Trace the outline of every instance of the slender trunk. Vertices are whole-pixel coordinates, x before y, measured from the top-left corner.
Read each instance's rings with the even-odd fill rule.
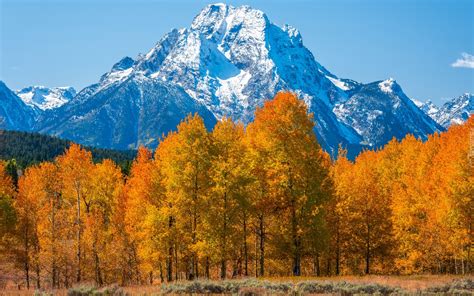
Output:
[[[336,271],[335,269],[336,275],[339,275],[340,273],[340,252],[341,254],[340,247],[340,229],[339,231],[340,224],[339,217],[337,218],[336,231]]]
[[[223,218],[223,230],[222,235],[223,233],[222,240],[223,238],[222,245],[221,265],[220,278],[225,280],[226,276],[227,264],[227,253],[226,255],[227,248],[226,243],[227,245],[227,192],[224,192],[223,201],[224,201]]]
[[[37,262],[35,267],[36,273],[36,288],[39,289],[41,288],[40,275],[40,266],[38,262]]]
[[[319,253],[318,253],[314,256],[313,263],[313,271],[314,275],[318,276],[319,278],[320,274],[320,266]]]
[[[55,204],[56,194],[54,194],[52,199],[51,200],[51,255],[52,259],[51,266],[51,276],[52,288],[56,288],[56,257],[55,244],[56,246],[55,237]]]
[[[195,245],[197,241],[196,230],[197,232],[197,212],[198,190],[198,185],[197,174],[195,174],[194,182],[193,197],[193,201],[192,234],[192,244]],[[193,250],[191,257],[191,269],[189,279],[193,279],[198,277],[197,266],[197,256],[195,252]]]
[[[260,276],[264,276],[264,271],[265,253],[265,246],[264,248],[265,242],[264,243],[265,238],[264,219],[263,215],[260,215],[259,218],[259,225],[260,245]]]
[[[244,211],[244,222],[243,226],[244,242],[244,275],[247,276],[248,276],[248,254],[247,235],[247,218],[246,211]]]
[[[172,281],[173,257],[173,244],[170,240],[169,244],[167,262],[167,282],[171,282]],[[173,217],[169,215],[169,219],[168,228],[170,233],[173,226]]]
[[[29,258],[29,239],[28,226],[26,226],[25,229],[24,238],[25,246],[25,259],[24,264],[27,289],[30,289],[30,280],[29,271],[30,267]]]
[[[162,263],[160,261],[159,265],[160,275],[160,282],[162,283],[164,282],[164,278],[163,271]]]
[[[255,251],[254,255],[255,265],[255,277],[258,277],[258,229],[259,228],[255,227]]]
[[[329,276],[331,275],[331,259],[329,258],[327,258],[327,266],[326,275]]]
[[[175,280],[178,280],[179,271],[178,270],[178,252],[176,242],[175,245],[174,249],[175,267]]]
[[[300,239],[297,233],[297,223],[296,214],[295,203],[294,198],[292,198],[291,203],[291,217],[292,229],[293,251],[293,275],[296,276],[300,276],[301,274],[301,264],[300,243]]]
[[[367,213],[366,218],[367,235],[366,240],[366,261],[365,274],[370,274],[370,238],[371,240],[370,234],[371,236],[370,229],[370,225],[369,216]]]
[[[469,239],[469,244],[467,247],[467,258],[466,262],[465,273],[468,274],[470,273],[471,263],[471,251],[473,244],[474,246],[473,235],[474,231],[473,231],[471,214],[469,217],[469,225],[468,229],[469,229],[468,233]]]
[[[77,234],[76,232],[77,240],[77,276],[76,281],[79,282],[81,281],[81,218],[80,220],[81,211],[80,200],[81,202],[80,186],[78,189],[76,186],[77,196]]]
[[[208,256],[206,257],[205,272],[206,279],[209,279],[210,277],[210,260]]]
[[[67,262],[65,266],[64,277],[64,284],[66,288],[69,288],[69,280],[68,267]]]
[[[93,254],[94,258],[95,270],[96,283],[100,286],[104,285],[103,284],[102,273],[101,274],[100,264],[100,260],[96,247],[96,242],[94,242],[93,245]]]

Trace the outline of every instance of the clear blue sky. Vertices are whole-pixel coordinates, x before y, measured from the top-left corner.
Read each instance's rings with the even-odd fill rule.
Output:
[[[474,0],[443,1],[431,0],[412,1],[404,0],[363,0],[289,1],[226,1],[233,5],[247,4],[264,11],[273,23],[280,25],[287,23],[301,30],[304,43],[313,53],[318,61],[329,70],[340,77],[367,82],[393,77],[398,81],[409,96],[421,100],[431,99],[436,103],[440,103],[447,98],[474,91],[474,57],[468,55],[474,55]],[[93,83],[117,61],[126,55],[134,57],[139,53],[146,53],[169,29],[189,26],[193,18],[206,4],[220,1],[190,1],[98,0],[94,1],[64,0],[0,0],[1,43],[0,78],[14,89],[32,85],[60,86],[71,85],[79,89]],[[455,61],[462,58],[462,53],[468,54],[457,64],[465,67],[452,67]]]

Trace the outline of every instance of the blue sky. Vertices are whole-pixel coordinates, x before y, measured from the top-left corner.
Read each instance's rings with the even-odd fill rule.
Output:
[[[429,0],[412,1],[404,0],[330,0],[324,1],[226,1],[233,5],[247,4],[264,11],[273,23],[280,25],[289,24],[301,30],[304,43],[313,53],[320,63],[337,76],[367,82],[393,77],[399,82],[409,97],[421,100],[431,99],[438,104],[450,97],[458,96],[465,92],[474,92],[474,56],[474,25],[474,1],[466,0],[449,1]],[[194,16],[207,4],[220,1],[190,1],[98,0],[94,1],[64,0],[0,0],[0,78],[14,89],[32,85],[59,86],[71,85],[79,89],[95,82],[119,60],[126,55],[134,57],[139,53],[146,53],[169,29],[189,26]]]

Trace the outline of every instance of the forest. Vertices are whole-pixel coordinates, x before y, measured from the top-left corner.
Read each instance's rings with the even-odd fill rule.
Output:
[[[0,162],[0,284],[10,281],[24,288],[39,287],[67,288],[78,282],[93,282],[100,286],[109,284],[132,285],[208,278],[215,279],[274,276],[315,276],[381,274],[472,274],[474,174],[473,143],[474,115],[464,124],[450,127],[447,132],[431,135],[425,142],[410,135],[400,141],[393,140],[381,149],[364,151],[352,162],[341,147],[337,159],[332,159],[320,148],[313,130],[315,123],[304,102],[291,93],[281,92],[256,111],[254,121],[246,126],[226,118],[219,121],[212,131],[208,131],[199,115],[190,115],[172,132],[164,137],[155,151],[140,147],[127,176],[110,158],[95,162],[90,151],[74,143],[55,159],[28,166],[15,182],[6,162]]]
[[[37,133],[18,131],[0,130],[0,160],[4,160],[9,161],[8,166],[17,169],[22,170],[27,167],[45,161],[51,161],[65,151],[72,143],[71,141],[52,136]],[[127,175],[131,164],[136,155],[136,150],[124,150],[126,151],[97,148],[95,147],[82,147],[85,149],[91,151],[94,162],[98,162],[104,159],[111,159],[122,168],[123,173]]]

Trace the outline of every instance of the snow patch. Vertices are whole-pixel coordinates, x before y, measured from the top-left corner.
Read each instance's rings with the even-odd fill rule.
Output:
[[[380,89],[381,90],[386,93],[392,93],[393,91],[393,85],[395,80],[393,78],[389,78],[389,79],[383,81],[378,84],[378,85]]]
[[[350,89],[350,87],[348,87],[346,83],[338,79],[328,76],[326,76],[335,86],[344,91],[346,91]]]

